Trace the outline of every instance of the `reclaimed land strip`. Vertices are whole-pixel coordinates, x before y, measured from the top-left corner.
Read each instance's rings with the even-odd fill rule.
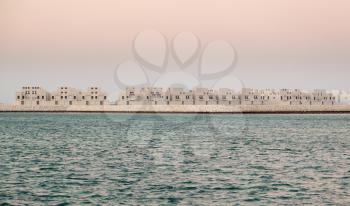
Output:
[[[105,112],[126,113],[350,113],[350,105],[237,105],[233,106],[217,105],[111,105],[83,106],[79,105],[65,106],[27,106],[5,105],[0,105],[0,112],[88,112],[101,113]]]

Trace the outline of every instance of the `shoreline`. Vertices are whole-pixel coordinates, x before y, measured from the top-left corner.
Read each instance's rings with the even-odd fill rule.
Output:
[[[162,113],[169,114],[176,113],[183,114],[187,113],[192,114],[343,114],[350,113],[350,105],[307,105],[309,106],[302,105],[237,105],[233,106],[217,105],[97,105],[83,106],[79,105],[65,106],[27,106],[5,105],[0,105],[0,113],[19,112],[23,112],[27,113],[31,112],[42,113]]]

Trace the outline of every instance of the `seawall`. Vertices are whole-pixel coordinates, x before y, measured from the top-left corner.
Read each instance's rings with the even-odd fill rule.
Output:
[[[60,106],[27,106],[5,105],[0,105],[0,112],[105,112],[134,113],[138,112],[143,113],[350,113],[350,105],[237,105],[233,106],[217,105],[104,105],[88,106],[84,105]]]

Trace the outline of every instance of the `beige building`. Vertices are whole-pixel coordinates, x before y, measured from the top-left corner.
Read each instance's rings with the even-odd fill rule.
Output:
[[[39,105],[46,105],[49,100],[50,102],[50,93],[38,86],[23,86],[21,90],[21,91],[16,92],[16,105],[32,106]]]
[[[51,100],[53,103],[53,105],[59,105],[63,106],[72,105],[81,105],[82,100],[82,96],[83,96],[81,91],[77,89],[69,87],[59,87],[57,90],[51,93]]]
[[[142,105],[155,105],[159,104],[178,105],[332,105],[336,103],[335,97],[330,93],[328,93],[324,90],[315,90],[311,92],[302,91],[298,89],[283,89],[279,90],[271,89],[261,89],[243,88],[240,92],[236,92],[230,89],[220,89],[217,91],[212,89],[202,88],[196,88],[193,90],[186,90],[182,88],[169,88],[165,90],[158,88],[147,87],[142,89],[132,88],[128,88],[122,92],[117,104]]]
[[[81,105],[103,105],[107,104],[107,98],[106,93],[101,90],[100,88],[96,87],[90,87],[87,91],[83,92],[77,89],[69,87],[64,86],[60,87],[55,91],[50,93],[40,87],[36,86],[24,86],[20,91],[16,92],[16,105],[35,106],[35,105],[48,106],[58,106]]]
[[[192,90],[187,90],[183,88],[170,88],[164,89],[160,87],[150,87],[138,88],[130,87],[119,93],[117,104],[122,105],[229,105],[318,105],[330,105],[339,104],[340,92],[337,97],[332,93],[320,89],[310,92],[304,91],[297,89],[283,89],[279,90],[269,89],[261,89],[243,88],[240,92],[224,88],[218,90],[203,88],[196,88]],[[35,105],[46,106],[59,106],[82,105],[108,105],[106,93],[102,91],[99,87],[91,87],[84,91],[70,87],[63,86],[51,93],[40,87],[36,86],[24,86],[21,90],[16,93],[16,105],[35,106]],[[342,93],[342,98],[348,97]]]
[[[81,97],[83,104],[88,105],[105,105],[107,102],[107,97],[106,93],[101,90],[101,88],[97,87],[89,87],[88,90],[82,93],[82,97]]]

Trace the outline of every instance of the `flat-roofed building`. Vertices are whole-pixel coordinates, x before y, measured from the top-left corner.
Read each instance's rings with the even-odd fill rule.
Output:
[[[166,104],[165,94],[162,87],[145,87],[141,88],[129,87],[123,91],[119,94],[119,98],[117,102],[117,104],[122,105],[159,105]]]
[[[106,93],[101,90],[101,88],[94,86],[93,87],[89,87],[86,91],[82,93],[82,100],[85,105],[105,105],[107,102],[107,97]]]
[[[70,87],[64,86],[60,86],[62,87],[57,88],[57,90],[51,93],[51,100],[53,105],[67,106],[68,105],[81,105],[83,104],[82,100],[83,92],[77,89]]]
[[[47,105],[47,102],[50,101],[50,93],[41,87],[37,86],[23,86],[21,90],[17,92],[16,93],[16,105],[30,106],[39,105]]]
[[[350,91],[342,90],[333,90],[328,93],[331,93],[335,98],[335,103],[338,104],[350,104]]]
[[[321,105],[331,105],[335,104],[336,99],[335,98],[332,94],[327,92],[326,90],[320,89],[315,89],[312,93],[312,100],[311,98],[312,104]]]
[[[168,88],[166,92],[166,97],[169,97],[169,99],[167,99],[167,104],[174,105],[193,105],[194,103],[194,95],[192,90],[186,90],[183,88]]]
[[[206,88],[202,88],[198,87],[200,88],[196,88],[192,91],[194,91],[194,99],[195,105],[207,105],[208,103],[208,89]]]

